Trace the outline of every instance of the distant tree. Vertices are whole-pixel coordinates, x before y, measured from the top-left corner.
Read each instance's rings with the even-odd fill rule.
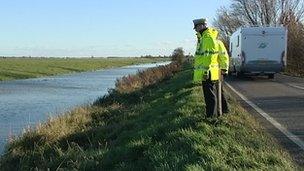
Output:
[[[182,64],[183,63],[185,59],[184,50],[180,47],[178,48],[176,48],[173,52],[171,56],[172,61],[174,61],[178,63],[178,64]]]
[[[229,44],[229,38],[234,31],[235,31],[240,27],[246,25],[245,21],[241,20],[238,16],[233,13],[235,13],[233,10],[223,7],[219,9],[217,13],[217,18],[214,22],[214,25],[220,32],[219,36],[226,46]]]

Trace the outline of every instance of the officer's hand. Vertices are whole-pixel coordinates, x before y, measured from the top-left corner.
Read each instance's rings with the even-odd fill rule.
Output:
[[[227,70],[225,69],[221,69],[221,73],[222,75],[226,75]]]

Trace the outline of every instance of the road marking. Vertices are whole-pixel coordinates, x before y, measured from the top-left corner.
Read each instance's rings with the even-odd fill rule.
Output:
[[[288,83],[286,84],[294,88],[297,88],[303,90],[304,90],[304,87],[299,86]]]
[[[232,90],[243,100],[249,105],[253,108],[262,116],[267,120],[275,127],[279,130],[288,138],[296,144],[303,150],[304,150],[304,142],[299,138],[297,136],[290,132],[283,126],[273,118],[256,105],[251,101],[239,92],[232,87],[231,85],[226,82],[226,85]]]

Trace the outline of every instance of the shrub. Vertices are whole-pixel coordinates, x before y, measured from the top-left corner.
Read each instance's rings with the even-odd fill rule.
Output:
[[[287,66],[286,71],[291,74],[294,75],[300,75],[304,76],[304,51],[303,46],[304,48],[304,25],[296,20],[295,16],[291,14],[289,14],[289,16],[286,20],[286,26],[288,30],[288,40],[287,61]]]
[[[182,48],[176,48],[173,52],[171,56],[172,60],[173,61],[174,61],[181,65],[185,60],[185,57],[184,52]]]
[[[139,71],[138,74],[125,76],[120,79],[117,80],[115,84],[115,90],[119,93],[129,93],[142,88],[155,84],[161,81],[169,78],[173,76],[173,74],[181,70],[181,66],[176,62],[173,62],[169,64],[164,66],[160,66],[153,68],[148,69],[143,71]]]

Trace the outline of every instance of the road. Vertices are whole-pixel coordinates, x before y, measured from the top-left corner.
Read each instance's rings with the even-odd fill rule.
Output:
[[[233,93],[241,103],[263,126],[267,131],[275,137],[281,146],[289,152],[294,160],[299,166],[304,167],[304,79],[277,74],[274,80],[269,79],[265,77],[247,77],[239,79],[233,76],[226,78],[227,86]],[[228,87],[229,85],[233,88],[232,89]]]

